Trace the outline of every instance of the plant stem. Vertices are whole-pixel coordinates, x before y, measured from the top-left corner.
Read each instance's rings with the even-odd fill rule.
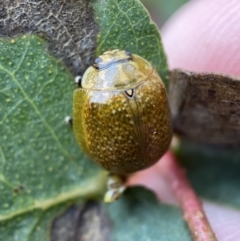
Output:
[[[169,181],[174,193],[180,204],[183,214],[183,216],[187,223],[192,235],[194,241],[217,241],[217,240],[208,220],[202,207],[201,201],[197,196],[190,184],[185,174],[185,172],[180,166],[173,154],[168,154],[171,155],[166,162],[163,172],[168,181]]]

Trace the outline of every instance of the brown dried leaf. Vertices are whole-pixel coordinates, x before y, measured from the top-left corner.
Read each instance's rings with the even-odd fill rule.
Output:
[[[46,39],[49,44],[49,48],[51,52],[55,57],[63,59],[66,64],[71,70],[74,75],[82,74],[85,69],[91,64],[95,55],[96,45],[96,40],[98,31],[98,27],[93,18],[93,2],[88,0],[60,1],[51,1],[5,0],[0,2],[0,37],[14,37],[16,36],[30,33],[39,35]]]
[[[224,75],[209,73],[195,73],[182,70],[172,70],[170,78],[169,96],[173,121],[174,131],[181,137],[203,143],[226,146],[236,146],[240,144],[240,79]]]
[[[51,233],[51,240],[54,241],[78,240],[79,241],[111,241],[110,234],[111,228],[110,221],[108,217],[105,209],[103,205],[94,201],[88,201],[86,204],[78,206],[76,205],[72,206],[64,213],[60,216],[56,218],[52,224]]]

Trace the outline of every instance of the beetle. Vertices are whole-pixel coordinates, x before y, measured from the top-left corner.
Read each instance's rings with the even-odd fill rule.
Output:
[[[77,80],[79,87],[74,91],[73,104],[73,129],[78,143],[83,151],[94,161],[113,174],[122,175],[130,174],[137,171],[144,169],[156,163],[167,150],[169,146],[172,136],[172,130],[171,119],[166,90],[163,82],[154,68],[148,61],[137,55],[124,50],[114,49],[116,50],[106,51],[102,55],[95,59],[95,63],[86,70],[81,80],[77,76]]]

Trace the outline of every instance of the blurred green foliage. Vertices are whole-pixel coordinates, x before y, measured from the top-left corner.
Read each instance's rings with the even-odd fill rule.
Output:
[[[160,27],[161,27],[172,14],[184,4],[190,0],[167,0],[169,1],[163,0],[141,0],[141,1],[148,10],[154,22]]]

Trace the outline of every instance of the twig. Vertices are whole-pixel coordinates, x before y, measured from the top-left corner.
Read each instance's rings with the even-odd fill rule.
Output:
[[[217,240],[213,231],[203,210],[201,202],[195,193],[190,184],[187,178],[183,169],[181,168],[173,154],[168,154],[171,155],[168,159],[167,157],[166,163],[162,171],[165,176],[170,183],[174,193],[180,204],[183,214],[183,216],[187,223],[192,235],[194,241],[217,241]]]

